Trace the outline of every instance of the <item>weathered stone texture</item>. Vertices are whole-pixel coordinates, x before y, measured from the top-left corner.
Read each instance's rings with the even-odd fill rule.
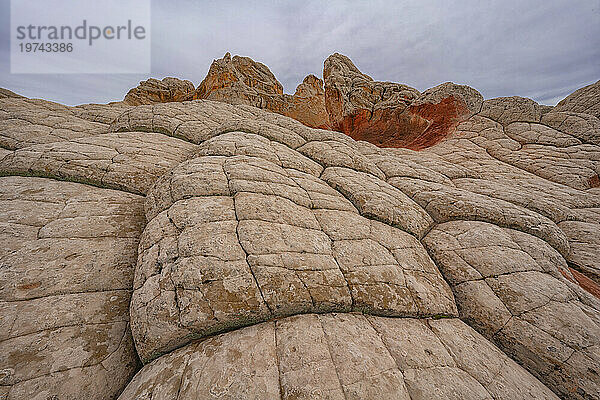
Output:
[[[200,154],[210,148],[210,154],[181,164],[158,181],[149,195],[146,208],[149,222],[142,237],[131,313],[138,352],[144,361],[186,343],[193,338],[277,317],[301,313],[354,310],[383,315],[408,316],[456,315],[455,306],[448,287],[416,238],[397,228],[361,216],[352,204],[323,180],[317,178],[322,170],[298,153],[293,151],[288,159],[293,161],[280,166],[269,160],[272,153],[246,150],[259,148],[266,140],[256,135],[238,133],[234,153],[230,145],[231,133],[210,140],[201,146]],[[425,212],[398,190],[399,201],[379,206],[400,216],[417,209],[425,219]],[[371,193],[376,196],[394,198],[374,186]],[[347,180],[356,184],[365,178],[350,176]]]
[[[247,57],[236,56],[232,57],[228,52],[222,59],[214,60],[207,75],[190,98],[214,100],[238,105],[240,104],[249,105],[291,117],[310,127],[326,129],[330,128],[329,119],[325,109],[323,81],[313,75],[308,75],[298,87],[293,95],[284,94],[282,86],[271,72],[268,67]]]
[[[588,114],[600,119],[600,80],[594,83],[579,89],[559,102],[555,108],[556,111],[565,111]]]
[[[177,396],[181,399],[205,398],[306,399],[372,399],[379,398],[402,399],[556,399],[555,395],[476,332],[457,319],[422,319],[377,317],[352,314],[307,314],[255,325],[190,344],[148,364],[137,375],[118,399],[168,399]]]
[[[171,77],[167,77],[160,80],[152,78],[142,82],[135,88],[131,89],[124,98],[123,103],[134,106],[148,104],[162,103],[183,101],[190,97],[194,92],[195,88],[192,82]]]
[[[3,245],[0,252],[0,386],[5,392],[4,399],[115,399],[135,372],[138,364],[129,324],[129,306],[138,237],[144,224],[142,199],[136,195],[72,183],[39,178],[3,177],[0,181],[0,241]]]
[[[600,301],[569,282],[564,276],[571,275],[562,256],[542,240],[517,231],[481,222],[457,221],[439,225],[427,235],[424,241],[453,290],[461,318],[489,339],[496,343],[515,359],[562,396],[577,396],[586,393],[593,397],[600,395],[597,384],[599,363],[596,354],[600,338],[600,323],[597,312],[600,306]]]
[[[9,98],[22,98],[24,97],[20,95],[13,92],[9,90],[4,88],[0,88],[0,99]]]
[[[326,59],[323,73],[325,85],[325,104],[333,129],[346,133],[356,140],[364,140],[382,147],[402,147],[418,150],[434,145],[453,132],[459,123],[481,110],[482,96],[474,89],[448,82],[421,93],[417,90],[408,86],[396,83],[375,81],[370,77],[360,72],[350,59],[337,53]]]
[[[592,105],[596,86],[585,87],[552,109],[519,96],[484,100],[474,89],[448,82],[421,93],[405,85],[375,81],[360,72],[349,59],[336,53],[325,62],[325,93],[318,78],[309,75],[293,97],[285,94],[266,66],[241,57],[218,59],[195,95],[219,100],[180,101],[191,85],[179,81],[145,82],[147,104],[91,104],[72,107],[0,93],[0,290],[0,399],[43,399],[116,398],[129,381],[121,399],[222,398],[343,398],[470,399],[539,398],[600,399],[600,138],[600,123]],[[311,128],[324,116],[338,132]],[[130,382],[139,358],[146,364]]]

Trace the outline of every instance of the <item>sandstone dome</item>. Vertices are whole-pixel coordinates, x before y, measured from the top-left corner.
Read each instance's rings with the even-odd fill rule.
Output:
[[[448,82],[422,92],[403,84],[375,81],[338,53],[326,59],[322,79],[310,74],[292,95],[285,94],[267,67],[250,59],[226,54],[197,88],[190,82],[173,78],[144,81],[120,102],[69,107],[0,90],[0,308],[0,399],[413,399],[600,399],[600,85],[580,89],[552,108],[521,97],[485,99],[475,88]]]

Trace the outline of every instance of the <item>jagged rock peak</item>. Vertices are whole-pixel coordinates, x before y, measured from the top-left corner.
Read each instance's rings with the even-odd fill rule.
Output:
[[[197,99],[204,99],[209,97],[211,93],[221,89],[228,88],[235,89],[240,92],[244,92],[247,88],[251,88],[258,95],[276,95],[283,94],[283,87],[266,65],[255,61],[248,57],[236,56],[232,57],[228,51],[223,58],[214,60],[210,67],[208,74],[198,87],[193,97]]]
[[[301,97],[324,96],[324,81],[312,74],[309,74],[304,78],[302,83],[297,86],[294,96]]]
[[[332,123],[336,120],[352,114],[361,108],[379,109],[389,107],[397,107],[401,104],[407,105],[420,95],[418,90],[403,84],[388,82],[376,82],[369,76],[360,72],[349,58],[336,52],[327,58],[324,63],[323,75],[325,84],[326,102],[329,112]],[[337,112],[338,102],[343,109],[340,116]]]
[[[208,73],[193,95],[193,99],[204,99],[220,101],[232,104],[245,104],[291,117],[310,127],[329,129],[329,121],[325,109],[323,83],[320,79],[313,75],[307,76],[302,83],[298,86],[294,95],[283,94],[283,87],[266,65],[255,61],[248,57],[233,56],[226,52],[223,58],[213,61]]]
[[[339,71],[344,74],[348,74],[353,73],[361,76],[369,80],[374,81],[371,77],[361,72],[355,65],[350,58],[346,56],[336,52],[327,58],[324,63],[324,78],[329,75],[330,71]]]

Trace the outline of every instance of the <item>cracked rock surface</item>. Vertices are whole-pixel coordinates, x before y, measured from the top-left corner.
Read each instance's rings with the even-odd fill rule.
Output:
[[[0,389],[6,399],[38,399],[45,398],[76,399],[104,399],[113,397],[123,389],[138,367],[129,321],[129,305],[138,238],[143,227],[143,198],[132,194],[51,179],[9,176],[0,178],[0,202],[2,206],[0,217],[0,239],[3,244],[0,254],[0,333]]]
[[[280,398],[374,399],[379,398],[402,399],[500,399],[556,399],[555,395],[527,372],[472,329],[458,319],[439,319],[388,318],[353,314],[304,314],[255,325],[207,339],[174,351],[146,365],[121,395],[119,399],[174,398]],[[163,378],[165,370],[169,372],[168,379]]]
[[[599,103],[600,80],[595,83],[579,89],[558,103],[556,107],[556,111],[565,111],[583,113],[600,118],[600,101]]]
[[[599,97],[597,84],[576,92],[553,108],[517,96],[485,100],[472,88],[447,83],[421,93],[403,85],[372,81],[343,56],[333,55],[326,63],[325,92],[332,124],[344,132],[310,128],[295,119],[249,105],[203,100],[131,105],[126,102],[70,107],[0,91],[0,367],[0,399],[194,399],[199,398],[326,399],[600,399],[600,122],[589,99]],[[277,85],[265,79],[254,87],[277,91]],[[371,127],[358,117],[365,110],[372,114]]]

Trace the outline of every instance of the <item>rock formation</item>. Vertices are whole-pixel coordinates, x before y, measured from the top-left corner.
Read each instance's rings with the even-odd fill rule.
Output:
[[[351,60],[342,55],[336,53],[325,60],[323,73],[325,84],[325,103],[333,129],[347,134],[356,140],[364,140],[382,147],[402,147],[416,150],[420,150],[435,144],[453,132],[458,124],[479,111],[483,98],[479,93],[470,87],[457,85],[449,82],[428,90],[422,94],[417,90],[402,84],[387,82],[378,82],[358,70]]]
[[[23,96],[21,96],[9,90],[4,88],[0,88],[0,99],[5,98],[23,98]]]
[[[576,91],[558,103],[556,107],[556,111],[562,111],[578,113],[583,113],[595,116],[596,118],[600,118],[600,80],[595,83],[582,88]]]
[[[231,104],[245,104],[260,108],[291,117],[310,127],[326,129],[330,128],[329,120],[325,108],[323,82],[313,75],[308,75],[297,88],[294,95],[283,94],[283,87],[277,80],[268,67],[247,57],[234,56],[233,59],[228,52],[222,59],[214,60],[206,77],[196,90],[191,99],[204,99],[222,101]]]
[[[226,53],[222,59],[214,60],[205,78],[198,87],[192,98],[197,99],[206,99],[229,102],[231,104],[248,104],[263,109],[269,96],[283,95],[283,88],[266,65],[254,61],[248,57],[235,56],[231,57],[230,53]]]
[[[195,89],[192,82],[171,77],[167,77],[159,81],[159,80],[151,78],[142,82],[135,88],[131,89],[124,98],[123,103],[130,105],[139,105],[182,101],[188,98],[193,93]]]
[[[551,109],[519,96],[484,100],[474,89],[447,83],[421,93],[404,85],[374,82],[343,56],[333,55],[325,63],[325,94],[332,126],[347,133],[311,128],[289,117],[252,106],[246,86],[276,98],[279,86],[267,69],[241,60],[218,60],[215,65],[233,74],[226,87],[210,92],[220,96],[243,89],[241,100],[198,100],[136,105],[122,103],[68,107],[46,101],[8,96],[0,98],[0,293],[0,399],[278,399],[600,399],[600,120],[578,107],[599,94],[597,84]],[[309,99],[319,94],[317,78],[308,78],[295,95]],[[231,65],[245,65],[265,78],[253,81]],[[200,87],[211,87],[224,80],[217,78]]]

